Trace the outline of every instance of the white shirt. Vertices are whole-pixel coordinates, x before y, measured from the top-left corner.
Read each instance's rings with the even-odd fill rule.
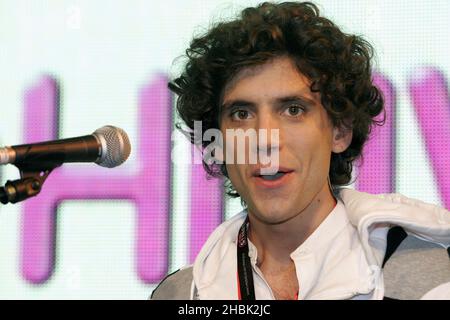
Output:
[[[387,242],[387,233],[391,225],[401,225],[408,234],[440,245],[446,248],[450,246],[450,212],[442,208],[397,194],[387,194],[373,195],[350,189],[341,189],[340,194],[341,199],[327,217],[305,242],[296,249],[291,255],[296,267],[297,277],[299,281],[299,299],[382,299],[384,295],[384,282],[381,270]],[[193,268],[193,280],[191,286],[191,299],[238,299],[237,288],[237,253],[236,241],[239,230],[247,215],[246,210],[219,225],[209,237],[197,256]],[[273,294],[260,270],[256,266],[257,254],[255,246],[250,243],[249,250],[254,272],[255,295],[257,299],[274,299]]]
[[[371,299],[370,293],[374,287],[370,268],[367,261],[356,229],[349,221],[343,204],[339,199],[335,207],[312,234],[290,255],[295,265],[297,277],[299,281],[299,300],[308,299],[348,299],[354,297],[358,299]],[[264,279],[263,274],[256,265],[257,259],[257,249],[249,240],[249,255],[252,262],[256,299],[275,299],[272,290]]]

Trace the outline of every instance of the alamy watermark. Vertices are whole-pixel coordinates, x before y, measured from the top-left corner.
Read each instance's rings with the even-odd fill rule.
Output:
[[[172,160],[174,163],[191,164],[202,164],[203,161],[209,165],[215,164],[220,165],[225,163],[230,164],[251,164],[260,166],[260,173],[266,175],[275,174],[279,168],[279,129],[257,129],[251,128],[244,130],[240,128],[236,129],[225,129],[225,137],[221,130],[215,128],[211,128],[203,132],[202,127],[202,121],[194,121],[193,140],[197,150],[190,153],[187,157],[179,157],[180,152],[175,152],[178,143],[185,139],[185,134],[177,130],[172,132],[172,139],[175,145],[172,151]],[[191,135],[188,137],[190,141]]]

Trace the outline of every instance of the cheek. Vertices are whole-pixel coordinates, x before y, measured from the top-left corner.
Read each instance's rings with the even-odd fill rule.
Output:
[[[255,164],[257,160],[255,151],[256,141],[256,137],[251,139],[243,135],[238,132],[230,132],[228,139],[225,134],[223,135],[224,147],[224,151],[223,153],[225,162],[231,166],[236,164],[238,165],[251,164]]]
[[[221,132],[223,141],[224,151],[225,156],[228,152],[229,155],[232,155],[236,153],[236,148],[234,147],[233,130],[232,132],[233,129],[227,126],[223,127],[222,126],[220,130]],[[227,136],[227,130],[229,130],[230,131]]]
[[[245,172],[243,167],[238,165],[230,165],[226,164],[227,172],[228,172],[228,176],[233,186],[239,194],[243,195],[244,194],[246,189]]]
[[[316,170],[320,168],[328,170],[328,168],[324,168],[329,165],[329,163],[331,156],[331,149],[332,147],[330,135],[327,130],[321,131],[316,127],[312,127],[308,128],[303,128],[295,130],[292,130],[285,132],[286,137],[290,137],[286,146],[289,151],[300,163],[301,167],[303,166],[313,168]]]
[[[226,164],[226,167],[228,175],[230,179],[233,183],[233,179],[234,181],[238,175],[237,174],[237,169],[235,165]]]
[[[284,129],[282,133],[285,144],[289,149],[293,149],[296,153],[302,157],[313,152],[319,146],[321,133],[315,127],[311,126],[304,126],[298,125],[296,126],[291,126]]]
[[[233,159],[234,162],[235,155],[237,154],[237,149],[235,144],[234,139],[227,138],[225,134],[224,137],[224,144],[226,159],[228,159],[230,163],[230,159]]]

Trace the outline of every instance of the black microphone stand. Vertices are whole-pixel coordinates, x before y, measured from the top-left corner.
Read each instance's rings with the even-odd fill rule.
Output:
[[[40,192],[45,181],[49,175],[54,169],[62,164],[62,162],[51,163],[47,162],[44,164],[26,163],[16,164],[16,166],[20,172],[21,179],[11,181],[7,181],[4,187],[0,187],[0,201],[2,204],[13,203],[13,204],[35,196]]]

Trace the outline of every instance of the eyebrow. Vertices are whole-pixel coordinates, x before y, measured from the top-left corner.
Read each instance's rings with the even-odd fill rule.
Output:
[[[290,102],[300,102],[308,105],[311,106],[315,105],[316,103],[313,99],[306,97],[302,95],[288,95],[290,96],[285,96],[276,98],[275,101],[276,104],[280,104]],[[221,105],[221,112],[223,112],[231,108],[236,107],[255,107],[256,104],[253,102],[241,99],[235,99],[237,100],[232,100],[225,103]]]

